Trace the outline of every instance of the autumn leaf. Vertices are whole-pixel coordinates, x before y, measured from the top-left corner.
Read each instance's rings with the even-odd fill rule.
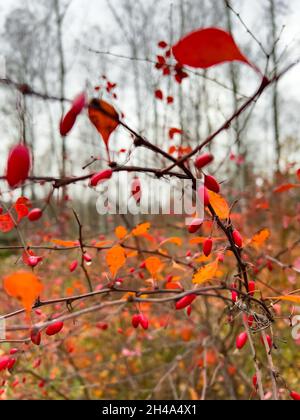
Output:
[[[203,244],[207,239],[207,237],[197,237],[190,239],[189,243],[192,245],[194,245]],[[214,242],[218,242],[223,241],[226,239],[221,237],[215,237],[217,238],[213,238]]]
[[[30,200],[24,197],[20,197],[16,202],[14,206],[16,212],[18,217],[18,222],[19,222],[25,217],[29,214],[29,208],[31,207],[31,203]]]
[[[230,210],[229,206],[227,202],[221,195],[216,193],[212,191],[207,190],[208,192],[210,203],[218,217],[221,219],[228,219],[230,215]]]
[[[106,261],[109,267],[111,273],[114,278],[117,274],[119,270],[123,267],[126,262],[126,254],[124,249],[120,246],[115,246],[108,251],[106,257]]]
[[[97,242],[93,245],[97,248],[103,248],[111,246],[113,243],[113,241],[107,240],[108,241],[103,241]]]
[[[151,275],[153,279],[156,279],[158,274],[162,269],[164,265],[161,260],[157,257],[150,257],[144,261],[147,269]]]
[[[291,295],[289,296],[284,296],[274,297],[270,297],[267,299],[278,301],[285,301],[297,304],[300,304],[300,296],[295,296]]]
[[[133,236],[137,237],[140,236],[147,234],[151,226],[151,224],[149,223],[144,223],[137,226],[137,227],[132,230],[132,232]]]
[[[274,189],[273,193],[283,193],[293,189],[299,188],[300,186],[299,184],[294,184],[290,183],[288,184],[284,184]]]
[[[128,234],[128,232],[126,228],[122,226],[118,226],[115,230],[115,234],[116,236],[119,240],[123,240]]]
[[[79,242],[77,241],[67,241],[56,239],[52,239],[51,242],[56,245],[62,247],[66,248],[70,248],[74,247],[79,246]]]
[[[250,242],[250,245],[254,247],[255,249],[259,250],[270,237],[271,235],[271,231],[270,233],[269,229],[264,229],[254,235]]]
[[[0,231],[4,233],[7,233],[14,229],[15,225],[13,220],[10,214],[8,213],[4,213],[6,214],[0,215]]]
[[[178,246],[182,246],[183,241],[182,240],[181,238],[177,237],[172,237],[170,238],[169,238],[161,242],[159,246],[160,246],[170,243],[174,244]]]
[[[189,34],[180,40],[172,49],[174,57],[180,64],[189,66],[195,68],[199,68],[206,69],[213,66],[227,62],[238,61],[251,65],[247,58],[243,55],[237,46],[231,34],[221,29],[215,28],[207,28],[197,30]]]
[[[117,112],[113,106],[103,100],[93,99],[90,103],[88,110],[90,120],[102,137],[108,152],[108,145],[111,134],[115,131],[119,124],[119,116]]]
[[[4,279],[4,289],[9,296],[14,297],[20,301],[28,314],[30,312],[35,302],[40,295],[43,289],[43,285],[36,276],[32,273],[24,271],[19,271],[9,276]]]
[[[218,269],[219,261],[217,258],[215,261],[203,267],[194,275],[193,279],[193,283],[196,284],[202,284],[208,281],[213,279],[217,276],[218,272]]]

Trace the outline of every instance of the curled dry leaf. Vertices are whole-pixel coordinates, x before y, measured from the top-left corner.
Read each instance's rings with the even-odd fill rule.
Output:
[[[102,137],[106,147],[107,151],[109,151],[108,146],[111,134],[114,132],[119,125],[119,115],[113,106],[102,100],[94,99],[90,102],[88,111],[90,120]]]
[[[219,261],[218,257],[215,261],[203,267],[194,275],[193,279],[193,283],[198,284],[202,284],[213,279],[218,276]]]

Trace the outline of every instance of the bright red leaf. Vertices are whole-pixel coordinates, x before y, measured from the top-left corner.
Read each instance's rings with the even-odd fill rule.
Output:
[[[227,62],[238,61],[251,65],[246,57],[241,52],[237,46],[231,34],[221,29],[215,28],[207,28],[194,31],[183,38],[172,48],[175,59],[181,64],[196,68],[201,68],[206,69],[213,66]]]

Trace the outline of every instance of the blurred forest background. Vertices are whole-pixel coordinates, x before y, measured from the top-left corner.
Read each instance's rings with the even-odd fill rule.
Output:
[[[157,45],[161,39],[171,44],[193,29],[206,26],[219,26],[232,31],[237,42],[254,63],[264,69],[266,64],[265,50],[270,56],[269,68],[277,71],[296,57],[299,45],[297,19],[299,12],[296,1],[275,0],[255,1],[233,0],[232,5],[261,44],[256,43],[246,30],[236,14],[230,12],[223,0],[94,0],[86,4],[77,0],[56,0],[5,3],[2,9],[1,51],[5,58],[7,76],[14,81],[27,83],[36,90],[52,96],[71,98],[85,89],[91,97],[96,94],[110,100],[124,114],[129,124],[153,142],[168,150],[173,145],[187,147],[196,145],[224,121],[241,102],[255,90],[259,81],[256,74],[244,66],[233,64],[201,72],[191,72],[181,85],[164,76],[155,68],[156,56],[162,54]],[[215,169],[225,181],[241,193],[252,188],[254,178],[260,186],[280,171],[286,171],[297,158],[299,150],[299,120],[298,115],[299,95],[298,70],[294,69],[280,85],[276,85],[210,147],[216,156]],[[59,121],[65,110],[65,104],[22,96],[12,89],[1,89],[1,125],[2,131],[1,156],[6,156],[9,146],[24,138],[34,152],[34,175],[77,175],[92,156],[101,158],[96,169],[106,166],[104,147],[93,127],[86,123],[86,117],[82,117],[79,126],[65,142],[61,141],[58,130]],[[132,140],[128,134],[120,129],[112,141],[113,158],[121,164],[128,161],[157,167],[161,164],[153,154],[143,150],[130,151]],[[86,186],[71,187],[74,198],[78,196],[83,204],[82,212],[94,211],[96,197]],[[158,89],[175,98],[174,103],[168,105],[155,99],[154,92]],[[171,144],[167,133],[172,126],[184,130],[185,136],[177,136]],[[39,197],[39,187],[33,184],[30,188],[32,198]],[[5,159],[0,160],[0,171],[4,173]],[[113,85],[107,93],[107,79]],[[86,205],[87,201],[92,203],[91,209]]]

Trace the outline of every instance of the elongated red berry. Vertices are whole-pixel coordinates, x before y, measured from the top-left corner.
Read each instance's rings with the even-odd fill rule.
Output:
[[[176,304],[176,310],[182,310],[186,308],[192,304],[197,297],[197,295],[195,294],[191,294],[187,296],[186,296],[179,300]]]
[[[209,239],[206,239],[203,245],[203,252],[206,257],[209,257],[212,251],[213,245],[213,240],[211,238],[207,238]]]
[[[31,166],[31,158],[29,150],[26,146],[22,145],[17,145],[11,149],[9,155],[7,163],[6,174],[6,179],[10,187],[13,188],[18,186],[24,183],[28,178]]]
[[[78,265],[78,261],[76,260],[72,262],[69,267],[70,272],[72,273],[77,269]]]
[[[9,362],[10,358],[8,356],[4,356],[0,358],[0,371],[2,371],[6,369],[7,369]]]
[[[241,235],[238,230],[234,230],[232,236],[233,234],[233,238],[236,246],[240,248],[244,247],[243,246],[243,239]]]
[[[71,109],[62,119],[60,123],[60,133],[62,137],[68,136],[67,135],[72,129],[75,124],[77,118],[77,114]]]
[[[92,258],[90,254],[86,253],[83,255],[83,257],[84,259],[87,264],[91,264],[92,260]]]
[[[206,207],[210,205],[210,200],[207,188],[204,186],[200,186],[198,190],[198,194],[200,202]]]
[[[12,348],[9,353],[10,355],[14,355],[14,354],[18,353],[19,350],[16,348]]]
[[[293,391],[290,393],[290,396],[293,400],[298,401],[300,401],[300,394]]]
[[[47,327],[46,331],[46,335],[51,336],[53,336],[57,334],[63,329],[64,325],[65,324],[61,321],[57,321]]]
[[[112,177],[113,173],[113,171],[109,169],[100,172],[94,175],[93,176],[90,181],[90,185],[91,187],[95,187],[100,183],[110,179]]]
[[[253,297],[255,295],[256,289],[256,283],[253,281],[249,281],[248,287],[249,289],[249,295]]]
[[[27,215],[29,221],[33,222],[37,221],[42,217],[43,213],[43,211],[42,210],[38,208],[34,208],[29,212],[28,217]]]
[[[141,321],[140,314],[135,314],[132,318],[132,325],[136,330],[139,326]]]
[[[141,314],[140,317],[140,324],[144,330],[148,330],[149,326],[149,321],[147,317],[145,315]]]
[[[203,224],[203,219],[194,219],[189,226],[188,230],[191,234],[195,233],[200,229]]]
[[[272,338],[268,335],[267,334],[266,338],[268,345],[269,349],[271,350],[273,347],[273,342]],[[263,336],[261,336],[261,341],[264,346],[265,346],[265,342],[264,341]]]
[[[248,325],[250,328],[253,326],[254,321],[254,317],[253,315],[249,315],[249,316],[245,314],[244,313],[243,319],[244,317],[244,320]]]
[[[77,115],[79,115],[82,111],[86,105],[87,101],[86,95],[85,93],[81,93],[73,100],[72,105],[72,111]]]
[[[207,175],[205,177],[205,186],[207,189],[216,193],[219,193],[220,191],[220,185],[217,180],[213,176]]]
[[[231,293],[232,298],[232,302],[235,303],[238,301],[239,295],[237,291],[233,290]],[[234,283],[232,285],[231,283],[231,288],[233,289],[237,289],[237,285],[238,284]]]
[[[214,159],[213,155],[207,153],[198,157],[195,162],[195,167],[200,170],[212,162]]]
[[[252,379],[253,386],[255,390],[257,389],[258,385],[258,379],[256,374],[255,374]]]
[[[237,349],[240,350],[244,348],[247,343],[248,339],[248,336],[246,332],[243,332],[237,337],[236,344]]]
[[[7,365],[7,369],[9,370],[13,369],[14,366],[17,360],[14,358],[10,358]]]
[[[41,344],[41,332],[39,331],[33,331],[35,330],[31,331],[31,339],[32,343],[38,346]]]

